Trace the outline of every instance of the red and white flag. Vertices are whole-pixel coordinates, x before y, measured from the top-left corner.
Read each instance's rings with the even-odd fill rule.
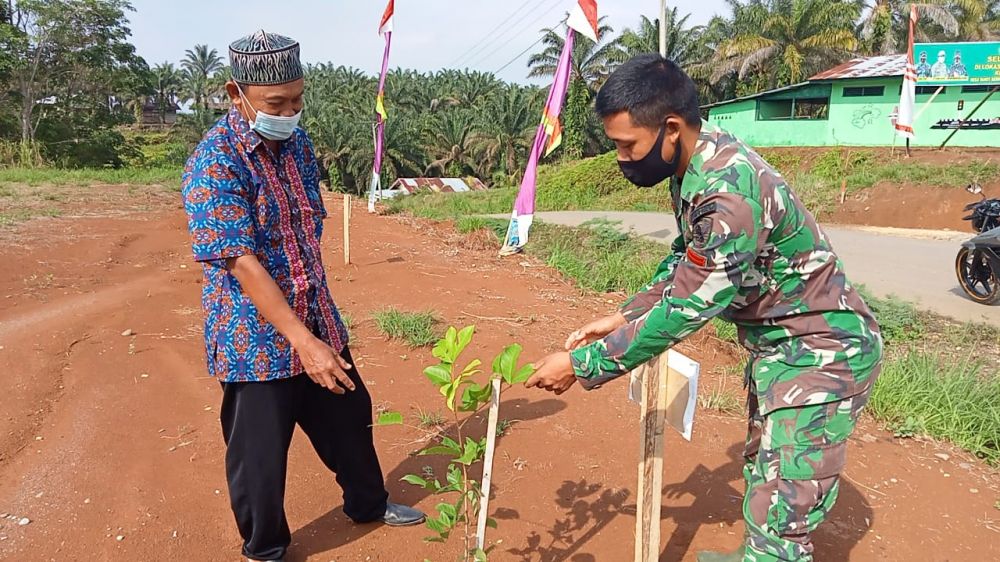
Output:
[[[379,35],[382,35],[393,30],[394,0],[390,0],[382,17],[379,29]]]
[[[578,0],[577,4],[572,10],[567,21],[567,25],[571,28],[595,42],[599,40],[598,33],[598,12],[596,0]]]
[[[917,80],[917,74],[914,56],[914,37],[918,16],[916,5],[911,4],[909,20],[909,35],[907,53],[907,62],[904,77],[898,114],[895,124],[895,129],[898,136],[910,139],[914,138],[914,126],[915,100]]]

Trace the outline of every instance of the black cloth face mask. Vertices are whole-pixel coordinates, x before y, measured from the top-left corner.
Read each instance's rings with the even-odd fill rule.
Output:
[[[649,188],[675,175],[679,168],[681,143],[679,136],[676,144],[673,159],[669,162],[665,162],[662,157],[662,148],[666,132],[665,125],[660,128],[657,139],[649,153],[641,159],[636,161],[618,161],[621,170],[626,179],[638,187]]]

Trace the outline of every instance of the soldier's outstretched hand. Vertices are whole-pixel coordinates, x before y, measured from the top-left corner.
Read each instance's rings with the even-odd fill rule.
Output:
[[[560,395],[567,390],[576,382],[576,378],[569,353],[561,352],[552,354],[534,363],[535,372],[525,384],[527,388],[537,387]]]
[[[620,311],[613,314],[591,321],[569,335],[565,344],[565,350],[571,351],[605,336],[627,323],[626,319]]]

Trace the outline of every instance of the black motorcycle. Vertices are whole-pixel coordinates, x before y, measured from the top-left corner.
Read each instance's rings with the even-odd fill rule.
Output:
[[[982,193],[982,186],[973,183],[965,189],[971,193],[981,195],[981,201],[967,205],[964,210],[972,213],[962,219],[971,221],[974,229],[979,235],[963,243],[956,259],[956,271],[960,285],[967,295],[977,303],[991,305],[1000,302],[1000,199],[987,199]]]

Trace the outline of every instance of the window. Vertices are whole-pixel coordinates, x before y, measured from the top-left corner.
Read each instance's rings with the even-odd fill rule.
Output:
[[[962,86],[962,93],[987,93],[991,91],[995,86],[987,85],[975,85],[971,86]]]
[[[916,86],[916,95],[934,95],[937,91],[939,87],[937,86]],[[940,87],[940,94],[947,94],[947,87]]]
[[[864,87],[844,87],[843,92],[843,97],[882,97],[884,94],[885,86],[866,86]]]
[[[757,104],[757,121],[785,120],[824,120],[829,118],[829,96],[821,98],[802,98],[759,100]]]

